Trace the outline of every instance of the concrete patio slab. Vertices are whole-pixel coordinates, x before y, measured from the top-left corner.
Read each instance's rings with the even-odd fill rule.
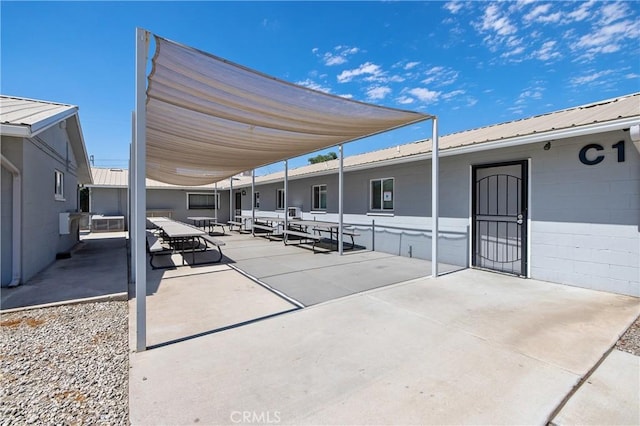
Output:
[[[640,304],[637,298],[561,285],[552,284],[535,280],[514,279],[510,276],[468,269],[440,277],[428,286],[409,286],[390,292],[376,293],[372,296],[447,325],[484,338],[577,374],[584,373],[594,366],[640,313]],[[581,334],[589,337],[589,341],[585,341],[583,350],[577,350],[575,336]],[[429,310],[425,310],[424,300],[429,300]],[[449,303],[454,299],[458,299],[455,304]],[[589,350],[598,346],[601,350]],[[462,291],[466,297],[459,298]]]
[[[597,360],[640,312],[637,299],[472,270],[383,288],[335,300],[240,327],[131,355],[130,392],[130,418],[133,424],[210,424],[255,423],[257,419],[285,424],[435,424],[487,423],[496,424],[546,424],[556,408],[593,366],[588,360]],[[555,348],[559,344],[567,353],[561,356]],[[571,315],[560,314],[571,306]],[[561,299],[551,306],[545,306],[556,298]],[[555,319],[558,323],[545,331]]]
[[[151,347],[191,338],[225,328],[296,309],[297,307],[225,265],[219,265],[215,267],[208,267],[206,273],[193,268],[188,275],[189,268],[182,268],[175,271],[167,271],[151,296],[147,297],[147,346]],[[135,312],[135,299],[130,304],[130,311]]]
[[[591,376],[585,381],[553,420],[552,425],[560,426],[565,425],[602,425],[606,424],[617,425],[640,425],[640,357],[617,350],[613,350]]]

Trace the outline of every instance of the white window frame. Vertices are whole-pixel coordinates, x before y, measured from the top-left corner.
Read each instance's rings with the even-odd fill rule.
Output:
[[[387,212],[394,211],[395,205],[395,178],[391,177],[384,178],[371,179],[369,187],[370,187],[370,210],[376,212]],[[384,181],[392,180],[392,190],[391,207],[385,208],[384,203]],[[380,192],[377,196],[379,197],[380,201],[380,208],[374,208],[374,196],[373,183],[375,182],[380,182]]]
[[[56,201],[66,201],[64,195],[64,173],[56,169],[54,171],[54,196]]]
[[[285,199],[284,188],[279,188],[277,189],[276,190],[276,210],[284,210],[285,208]]]
[[[214,210],[220,208],[220,193],[200,192],[186,192],[186,206],[187,210]],[[210,206],[200,207],[192,207],[190,201],[190,195],[198,195],[209,196],[213,197],[215,203]]]
[[[327,198],[328,193],[326,184],[319,184],[317,185],[312,185],[311,193],[311,197],[312,211],[327,211]],[[316,205],[315,192],[315,188],[319,188],[319,192],[318,203],[321,204],[322,194],[324,191],[325,206],[323,207],[320,205]],[[324,190],[322,189],[324,186]]]

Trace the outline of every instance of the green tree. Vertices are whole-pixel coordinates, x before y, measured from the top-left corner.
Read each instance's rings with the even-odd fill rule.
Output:
[[[311,164],[315,164],[317,163],[324,162],[332,160],[337,159],[337,154],[334,152],[330,152],[327,154],[320,154],[314,157],[308,158],[308,162]]]

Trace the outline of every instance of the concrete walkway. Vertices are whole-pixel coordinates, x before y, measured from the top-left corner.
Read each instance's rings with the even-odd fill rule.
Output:
[[[80,242],[71,252],[71,258],[57,260],[26,283],[14,288],[2,288],[0,306],[3,311],[46,304],[67,303],[71,301],[90,298],[97,299],[115,297],[126,300],[127,296],[127,254],[125,233],[100,233],[83,235]]]
[[[130,389],[130,418],[133,424],[221,424],[244,423],[331,424],[546,424],[578,383],[605,354],[640,311],[638,299],[473,270],[465,270],[434,279],[427,278],[378,289],[274,316],[268,319],[131,354]]]
[[[640,425],[640,357],[614,349],[602,363],[569,400],[559,413],[553,420],[552,425],[604,425],[608,424],[623,425]]]

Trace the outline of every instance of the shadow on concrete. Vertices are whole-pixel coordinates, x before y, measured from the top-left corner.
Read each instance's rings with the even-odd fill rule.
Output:
[[[3,310],[70,301],[80,299],[106,297],[127,292],[127,256],[126,239],[123,235],[115,237],[107,234],[103,236],[94,234],[81,240],[71,251],[71,257],[66,259],[59,259],[25,283],[14,288],[2,288],[0,300],[0,308]]]

